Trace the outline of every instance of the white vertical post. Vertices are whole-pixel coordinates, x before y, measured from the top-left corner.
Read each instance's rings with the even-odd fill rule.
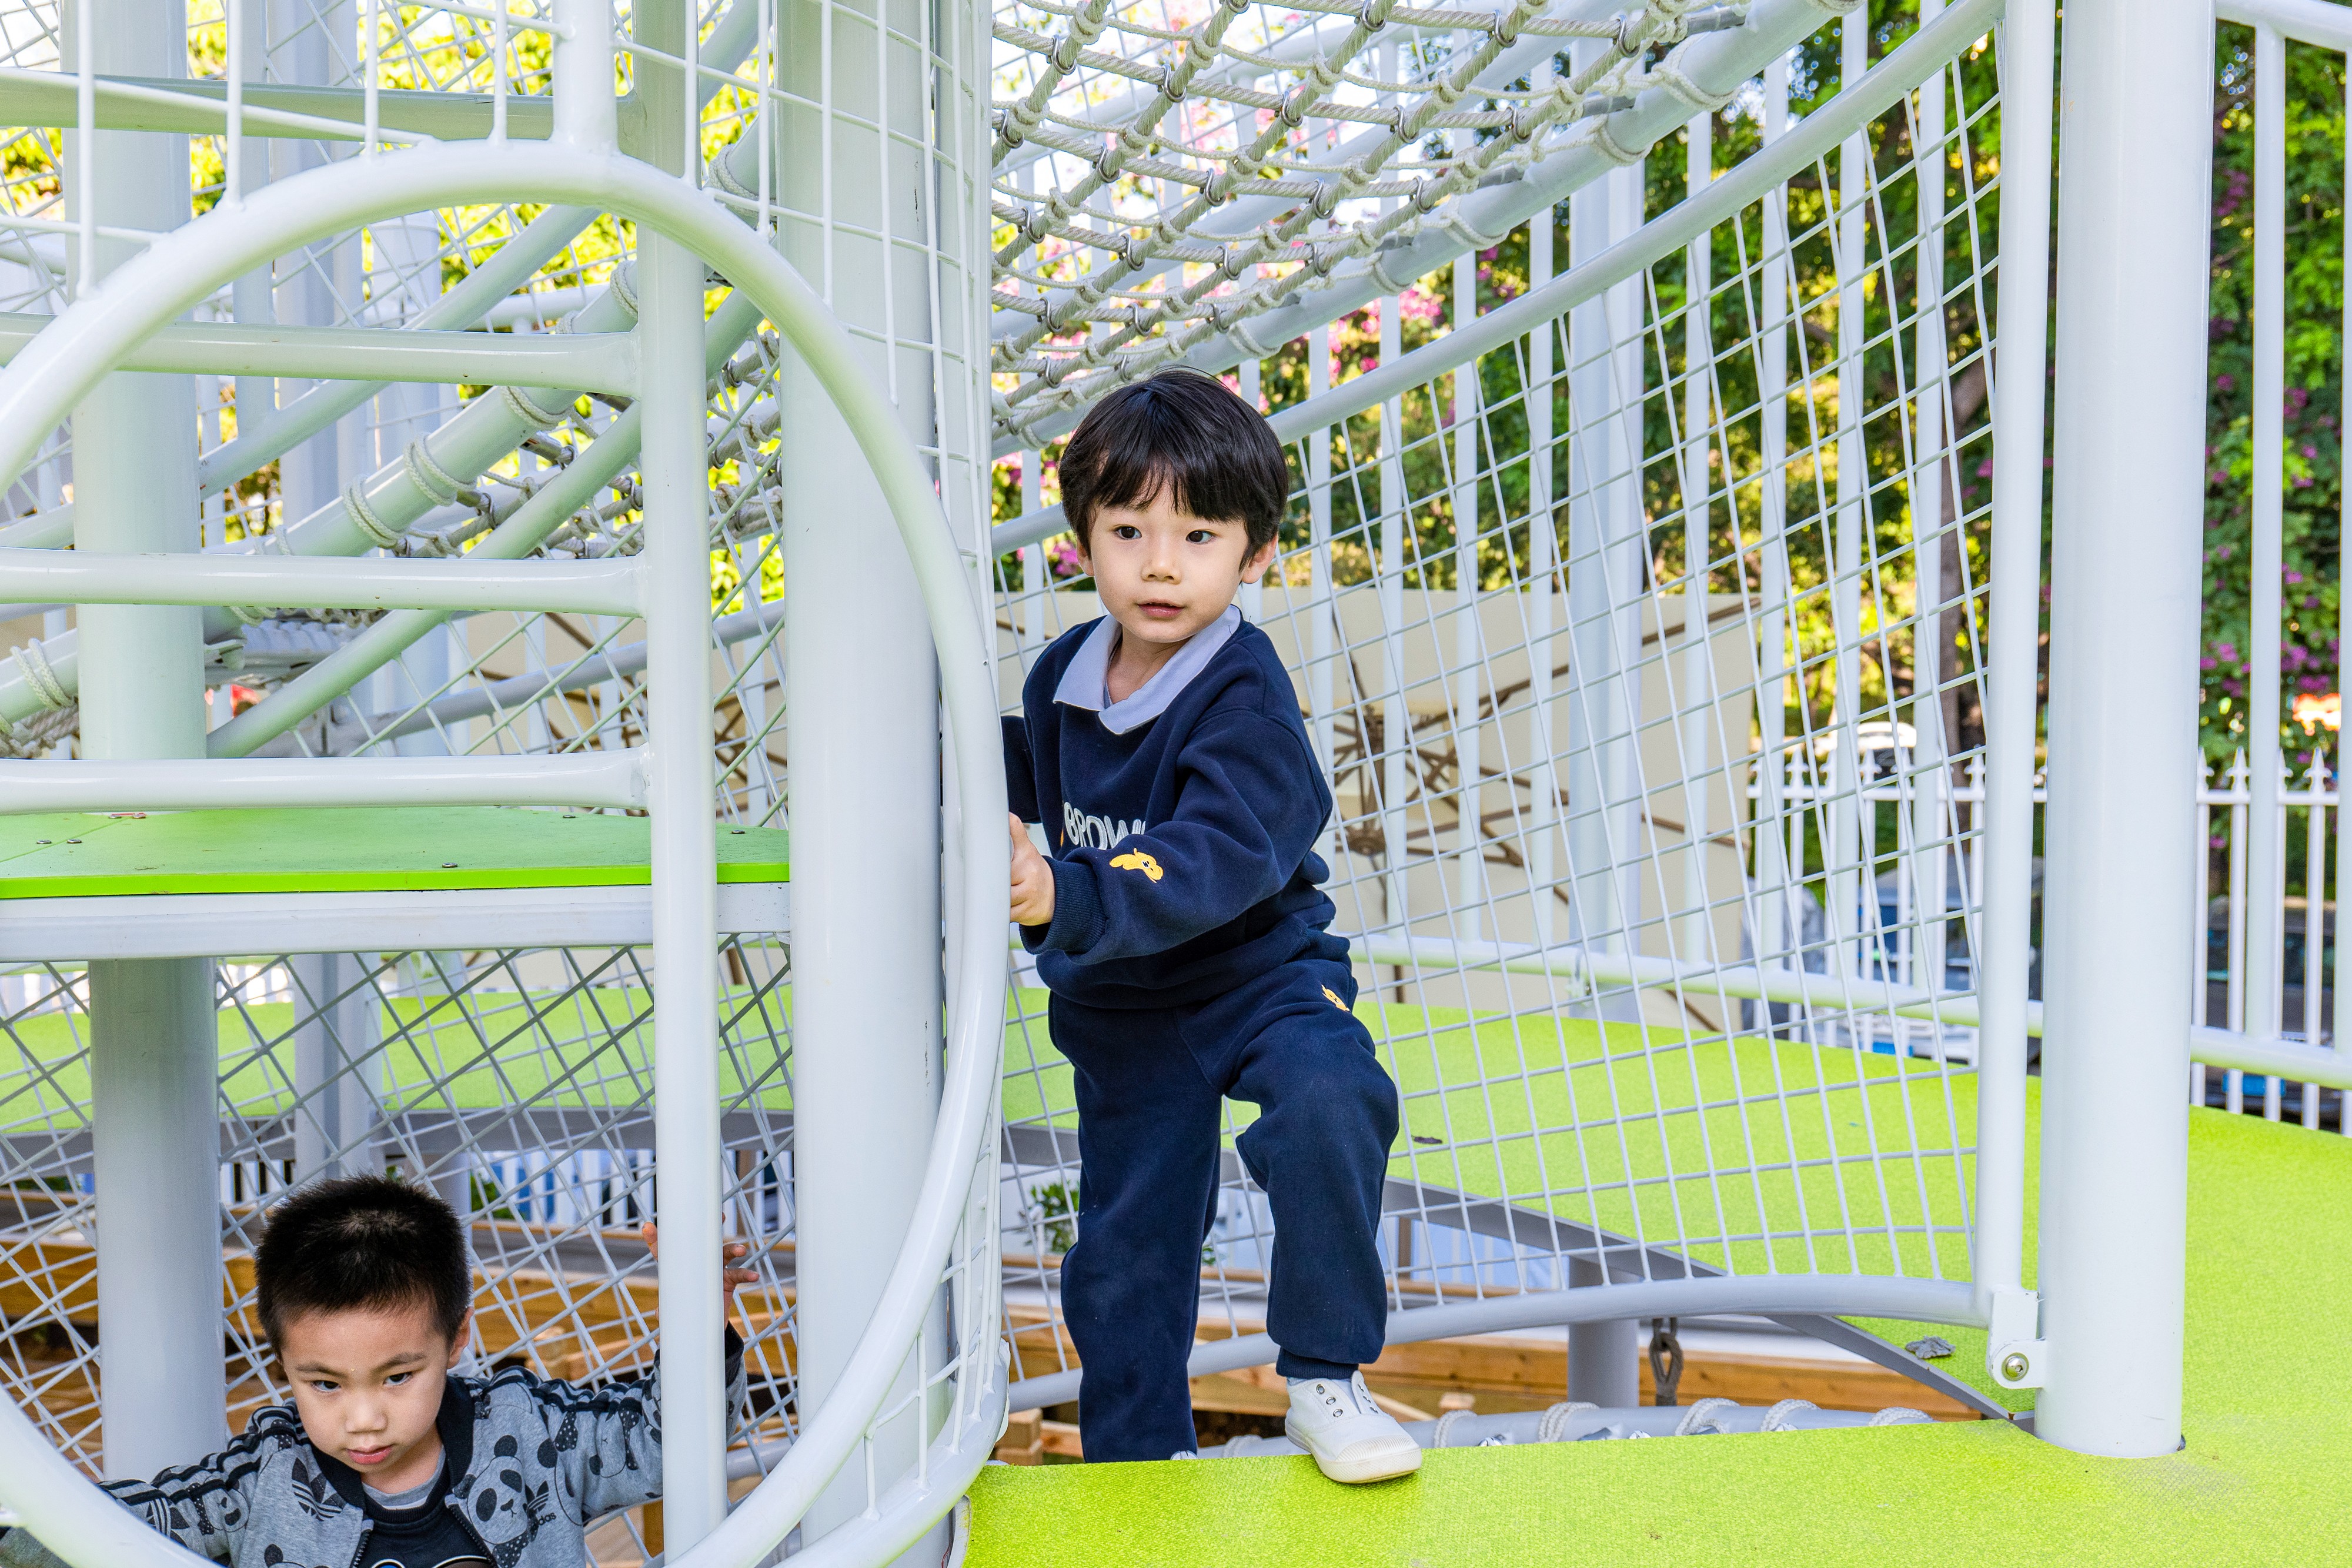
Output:
[[[666,1241],[658,1261],[665,1437],[665,1530],[671,1552],[683,1552],[725,1518],[723,1345],[716,1262],[721,1244],[714,820],[710,714],[708,464],[704,447],[703,269],[699,257],[649,235],[641,242],[636,274],[644,384],[643,485],[651,587],[646,622],[648,698],[653,727],[652,853],[656,1009],[656,1141],[660,1166],[659,1218]]]
[[[1832,973],[1851,976],[1860,973],[1866,928],[1876,925],[1876,900],[1868,893],[1872,855],[1866,844],[1859,733],[1862,667],[1861,570],[1869,501],[1868,462],[1864,426],[1867,398],[1864,366],[1865,204],[1869,188],[1870,139],[1859,130],[1840,145],[1838,215],[1833,249],[1839,296],[1837,313],[1837,464],[1830,590],[1834,678],[1828,810],[1819,815],[1824,829],[1822,858],[1827,879],[1826,927],[1832,942]],[[1866,73],[1871,8],[1867,1],[1841,18],[1842,91],[1853,90]]]
[[[1411,714],[1406,694],[1402,642],[1404,572],[1412,540],[1411,508],[1402,455],[1403,423],[1400,398],[1381,404],[1379,488],[1381,516],[1377,583],[1381,632],[1382,745],[1378,760],[1387,926],[1401,936],[1410,934],[1408,822],[1404,803],[1408,789],[1408,760],[1412,753]],[[1379,302],[1380,364],[1387,367],[1402,357],[1402,297],[1389,295]],[[1399,47],[1392,39],[1379,46],[1381,80],[1397,80]],[[1382,211],[1394,207],[1394,198],[1382,199]]]
[[[562,31],[555,46],[552,66],[554,139],[584,151],[607,152],[617,144],[617,121],[612,0],[554,0],[553,16]]]
[[[1409,759],[1412,754],[1412,717],[1406,692],[1402,638],[1404,595],[1403,578],[1412,541],[1412,511],[1402,455],[1403,427],[1401,400],[1391,399],[1381,404],[1379,490],[1381,514],[1378,566],[1378,590],[1381,634],[1382,744],[1378,757],[1387,926],[1401,936],[1411,932],[1407,797]],[[1380,301],[1380,364],[1390,365],[1402,356],[1400,296],[1389,296]]]
[[[1633,728],[1640,706],[1637,673],[1643,562],[1639,487],[1643,281],[1637,276],[1570,312],[1570,459],[1567,599],[1570,662],[1569,702],[1568,861],[1574,939],[1603,953],[1633,951],[1634,879],[1643,802],[1637,798]],[[1570,1334],[1568,1393],[1605,1407],[1628,1406],[1638,1400],[1638,1325],[1631,1319],[1576,1325]],[[1570,265],[1597,256],[1640,227],[1643,190],[1642,170],[1617,169],[1570,195]],[[1643,1003],[1639,993],[1620,993],[1596,1005],[1600,1017],[1639,1021]],[[1570,1286],[1605,1284],[1608,1271],[1599,1259],[1570,1259]],[[1580,40],[1573,55],[1580,68],[1599,56],[1599,45]]]
[[[2275,1036],[2282,1026],[2284,820],[2280,796],[2284,779],[2280,740],[2280,650],[2282,624],[2284,257],[2284,42],[2275,26],[2255,25],[2253,200],[2250,574],[2245,714],[2251,778],[2249,806],[2246,1027],[2258,1035]],[[2276,1074],[2266,1074],[2263,1100],[2266,1118],[2278,1120],[2281,1087]]]
[[[1307,433],[1305,467],[1308,502],[1311,585],[1308,610],[1307,689],[1310,731],[1318,762],[1328,777],[1336,746],[1332,693],[1337,607],[1332,578],[1330,428],[1325,427]],[[1309,332],[1307,342],[1309,398],[1320,395],[1329,388],[1329,329],[1327,324]],[[1345,835],[1335,812],[1328,859],[1335,865]]]
[[[1559,740],[1554,711],[1555,622],[1559,570],[1554,461],[1556,394],[1554,356],[1557,319],[1538,323],[1528,340],[1527,410],[1528,450],[1528,639],[1532,801],[1526,850],[1533,937],[1539,949],[1549,949],[1555,942],[1556,858],[1559,805]],[[1547,207],[1530,217],[1528,243],[1529,289],[1550,281],[1554,262],[1557,207]],[[1549,86],[1553,68],[1546,63],[1530,84],[1538,92]]]
[[[722,1239],[714,813],[703,264],[691,252],[641,229],[635,275],[644,420],[641,472],[649,577],[646,632],[656,1044],[655,1065],[656,1212],[664,1240],[657,1264],[665,1458],[664,1530],[668,1552],[681,1555],[726,1517],[724,1344],[718,1264]],[[692,87],[677,68],[638,59],[635,90],[646,99],[638,156],[675,175],[698,154],[683,132]],[[682,57],[695,0],[646,0],[632,16],[638,42]]]
[[[352,0],[264,0],[269,17],[268,73],[274,81],[332,87],[349,61],[348,42],[359,35]],[[357,246],[353,235],[335,244],[321,240],[283,257],[274,287],[274,319],[289,325],[326,326],[336,323],[337,303],[333,277],[337,251]],[[341,492],[339,427],[354,417],[350,416],[292,447],[279,461],[281,521],[305,517],[333,503]],[[324,164],[332,156],[320,141],[274,137],[263,141],[273,182]],[[303,378],[279,378],[276,385],[280,403],[289,403],[314,383]]]
[[[1793,883],[1804,863],[1786,847],[1796,820],[1787,814],[1785,731],[1788,675],[1787,444],[1787,341],[1790,320],[1790,276],[1786,186],[1778,186],[1762,205],[1762,256],[1759,273],[1762,328],[1759,353],[1760,483],[1759,569],[1761,602],[1758,618],[1758,727],[1756,875],[1759,890],[1759,961],[1767,967],[1800,968],[1801,927],[1793,904]],[[1770,143],[1787,131],[1789,64],[1785,56],[1766,69],[1763,141]],[[1769,1004],[1759,1003],[1759,1013],[1769,1019]]]
[[[1683,595],[1683,673],[1680,680],[1683,839],[1681,902],[1685,915],[1670,952],[1682,963],[1706,963],[1714,956],[1706,873],[1712,793],[1715,788],[1712,737],[1716,723],[1709,619],[1712,473],[1710,468],[1713,368],[1711,321],[1711,230],[1694,239],[1685,251],[1683,480],[1685,559]],[[1694,116],[1686,127],[1685,200],[1697,197],[1713,180],[1712,113]]]
[[[1946,762],[1950,740],[1944,732],[1942,682],[1948,657],[1943,586],[1946,506],[1951,476],[1945,414],[1948,357],[1944,322],[1946,119],[1948,68],[1920,85],[1914,140],[1917,207],[1916,326],[1914,364],[1916,453],[1910,490],[1915,596],[1912,767],[1909,837],[1914,853],[1900,883],[1910,895],[1909,984],[1936,991],[1945,989],[1947,876],[1958,817],[1950,806],[1950,769]],[[1941,0],[1920,0],[1923,27],[1942,9]],[[1940,1057],[1943,1025],[1929,1022],[1924,1029]]]
[[[196,1458],[225,1440],[215,1036],[212,962],[180,959],[94,962],[89,971],[104,1464],[111,1478],[142,1477]],[[194,552],[199,545],[194,383],[189,376],[119,374],[108,377],[73,414],[76,546],[86,550]],[[201,617],[194,608],[80,606],[81,757],[121,759],[203,757],[205,733]],[[78,130],[68,141],[82,239],[85,275],[101,279],[132,253],[126,243],[90,238],[99,225],[169,230],[189,218],[185,139],[157,134]],[[154,0],[103,0],[67,9],[69,57],[100,75],[184,76],[184,15]],[[104,177],[79,179],[95,163]]]
[[[1979,992],[1976,1230],[1970,1253],[1976,1306],[1988,1321],[1988,1365],[1997,1378],[2018,1344],[2040,1339],[2038,1300],[2022,1289],[2028,1005],[2043,518],[2042,465],[2045,424],[2054,0],[2012,0],[2002,35],[2004,191],[1998,255],[2007,304],[1998,319],[1999,363],[2010,371],[1992,380],[1995,464],[1991,485],[1989,655],[1979,660],[1989,755],[1982,777],[1981,918],[1977,929],[1976,971]],[[2042,1372],[2030,1350],[2023,1376],[2008,1382],[2039,1383]]]
[[[877,484],[841,417],[803,364],[788,356],[782,375],[787,720],[791,736],[793,862],[794,1148],[801,1409],[814,1412],[835,1386],[880,1296],[920,1185],[919,1150],[929,1137],[940,1085],[941,783],[935,653],[912,568]],[[932,225],[933,175],[919,150],[930,134],[925,63],[867,0],[781,9],[780,85],[809,108],[790,110],[784,131],[809,154],[778,161],[783,250],[861,338],[867,366],[920,444],[939,445],[930,342],[938,330],[926,246],[947,244]],[[802,1524],[810,1541],[853,1519],[918,1459],[929,1435],[927,1399],[914,1398],[853,1458]],[[944,1319],[934,1316],[890,1403],[912,1396],[919,1368],[943,1364]],[[970,11],[946,6],[938,47],[957,57],[971,31]],[[911,1552],[939,1561],[943,1535]]]
[[[2059,202],[2049,801],[2040,1281],[2049,1361],[2036,1431],[2068,1448],[2122,1457],[2171,1453],[2179,1443],[2185,1270],[2187,999],[2175,979],[2195,884],[2194,801],[2182,786],[2194,767],[2209,265],[2212,11],[2207,0],[2076,0],[2067,7]]]
[[[2325,886],[2327,845],[2326,792],[2329,779],[2324,751],[2316,750],[2306,772],[2305,844],[2306,866],[2305,930],[2303,955],[2303,1002],[2299,1022],[2305,1041],[2315,1049],[2321,1040],[2322,953],[2325,916],[2322,892]],[[2317,1129],[2320,1085],[2306,1081],[2300,1085],[2300,1120],[2303,1127]]]
[[[2339,923],[2335,947],[2336,979],[2330,1019],[2333,1047],[2340,1055],[2352,1056],[2352,1040],[2347,1040],[2346,999],[2352,976],[2345,967],[2345,936],[2352,928],[2352,785],[2347,782],[2347,739],[2352,739],[2352,732],[2339,728],[2336,763],[2338,804],[2335,821],[2335,906]],[[2352,594],[2341,591],[2347,576],[2342,563],[2352,563],[2352,487],[2339,487],[2339,612],[2337,646],[2340,650],[2352,649]],[[2345,292],[2342,329],[2347,340],[2352,340],[2352,288]],[[2339,1134],[2352,1137],[2352,1109],[2339,1103]],[[2347,205],[2345,216],[2346,257],[2352,261],[2352,205]],[[2338,411],[2339,422],[2352,411],[2352,397]],[[2352,111],[2352,80],[2347,80],[2347,109]],[[2347,690],[2339,664],[2338,695]],[[2315,1000],[2306,1002],[2306,1009],[2317,1006]]]
[[[1255,409],[1263,410],[1262,362],[1254,356],[1244,360],[1237,369],[1238,391],[1242,400]],[[1262,623],[1264,617],[1264,595],[1266,579],[1263,576],[1255,581],[1242,584],[1237,600],[1244,618],[1254,624]],[[1252,277],[1257,276],[1260,269],[1253,269]]]
[[[1454,722],[1457,764],[1456,938],[1475,941],[1484,937],[1485,889],[1481,815],[1482,727],[1479,714],[1483,671],[1479,575],[1479,437],[1482,419],[1478,358],[1475,355],[1454,371],[1454,486],[1451,505],[1454,521],[1456,586],[1454,609]],[[1476,254],[1465,251],[1454,261],[1451,329],[1465,330],[1476,319]]]
[[[379,1118],[377,1045],[382,1023],[367,958],[356,955],[318,954],[292,957],[295,1009],[301,1020],[293,1032],[296,1102],[293,1112],[296,1183],[355,1174],[380,1174],[371,1136]]]
[[[1642,279],[1635,277],[1570,311],[1570,451],[1568,619],[1572,653],[1569,708],[1568,855],[1577,939],[1609,954],[1632,952],[1642,803],[1635,796],[1634,725],[1640,707],[1637,671],[1644,549],[1639,488]],[[1643,198],[1642,172],[1621,168],[1578,190],[1570,197],[1570,264],[1582,264],[1640,227]],[[1602,1004],[1603,1016],[1639,1017],[1638,996]],[[1580,67],[1600,55],[1597,43],[1579,41],[1575,57]]]

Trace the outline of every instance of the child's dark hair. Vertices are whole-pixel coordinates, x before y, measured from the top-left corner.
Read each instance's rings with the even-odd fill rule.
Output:
[[[257,1310],[271,1347],[280,1348],[288,1322],[310,1312],[393,1310],[414,1305],[428,1306],[439,1333],[454,1339],[471,1301],[471,1277],[466,1229],[449,1206],[430,1191],[380,1176],[353,1176],[305,1186],[274,1210],[256,1251]]]
[[[1091,551],[1091,528],[1100,507],[1144,507],[1169,486],[1179,510],[1208,520],[1244,523],[1251,555],[1276,537],[1290,486],[1284,451],[1264,417],[1214,378],[1195,371],[1172,368],[1112,392],[1091,407],[1068,442],[1058,465],[1065,517],[1082,546]]]

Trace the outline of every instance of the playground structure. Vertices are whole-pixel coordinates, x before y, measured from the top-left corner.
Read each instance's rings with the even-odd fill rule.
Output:
[[[1899,1369],[1985,1411],[2001,1403],[1844,1320],[1864,1317],[1981,1330],[1991,1384],[2035,1402],[2038,1435],[2095,1454],[2166,1453],[2178,1438],[2184,1095],[2261,1073],[2273,1116],[2349,1084],[2307,919],[2297,1039],[2285,1035],[2283,833],[2352,849],[2323,780],[2282,795],[2275,689],[2253,695],[2246,780],[2202,806],[2191,789],[2207,204],[2211,17],[2128,30],[2115,1],[2070,6],[2069,108],[2050,341],[2052,16],[2038,4],[1590,4],[887,6],[837,0],[415,6],[73,0],[8,10],[0,118],[13,131],[0,389],[0,599],[23,633],[0,675],[12,759],[0,764],[0,1131],[1,1503],[77,1563],[157,1563],[173,1552],[76,1477],[142,1474],[204,1451],[277,1389],[250,1312],[248,1251],[270,1193],[325,1173],[390,1166],[435,1185],[475,1222],[479,1356],[583,1377],[661,1358],[671,1484],[659,1521],[626,1520],[629,1552],[730,1565],[775,1552],[860,1564],[952,1550],[950,1511],[1015,1413],[1075,1396],[1057,1277],[1081,1172],[1041,990],[1005,950],[995,717],[1051,636],[1095,613],[1047,492],[1053,446],[1102,390],[1177,360],[1232,377],[1296,454],[1298,493],[1276,567],[1243,604],[1281,648],[1340,803],[1322,852],[1407,1124],[1387,1188],[1392,1343],[1564,1326],[1570,1399],[1627,1411],[1647,1322],[1759,1318]],[[1202,1268],[1198,1376],[1264,1365],[1265,1204],[1233,1162]],[[2283,99],[2258,84],[2256,408],[2279,406]],[[758,1241],[762,1283],[744,1294],[754,1429],[723,1447],[713,1250],[723,1234]],[[2207,1000],[2192,838],[2213,805],[2241,812],[2221,1010]],[[2344,12],[2314,0],[2231,1],[2259,51],[2352,46]],[[2253,661],[2276,663],[2280,473],[2256,465]],[[2056,349],[2047,781],[2037,776],[2045,360]],[[2040,1270],[2026,1269],[2027,1055],[2045,1037]],[[654,1272],[631,1232],[657,1212],[670,1244]]]

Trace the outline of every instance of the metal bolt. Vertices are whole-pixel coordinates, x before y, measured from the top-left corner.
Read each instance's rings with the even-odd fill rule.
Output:
[[[2004,1357],[2000,1364],[2003,1376],[2013,1382],[2023,1378],[2031,1369],[2030,1360],[2022,1352],[2013,1352]]]

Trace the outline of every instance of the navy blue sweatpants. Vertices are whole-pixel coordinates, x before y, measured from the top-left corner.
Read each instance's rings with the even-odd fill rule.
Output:
[[[1344,1376],[1379,1355],[1384,1342],[1385,1281],[1375,1242],[1387,1157],[1398,1127],[1397,1092],[1351,1010],[1356,987],[1346,964],[1303,957],[1211,1001],[1160,1010],[1101,1009],[1051,998],[1052,1040],[1074,1068],[1082,1166],[1077,1239],[1062,1266],[1063,1312],[1083,1367],[1079,1420],[1087,1460],[1159,1460],[1196,1446],[1185,1367],[1196,1326],[1202,1249],[1215,1213],[1222,1097],[1257,1104],[1261,1114],[1236,1142],[1249,1176],[1267,1194],[1276,1227],[1267,1329],[1282,1352],[1276,1367],[1286,1376]]]

